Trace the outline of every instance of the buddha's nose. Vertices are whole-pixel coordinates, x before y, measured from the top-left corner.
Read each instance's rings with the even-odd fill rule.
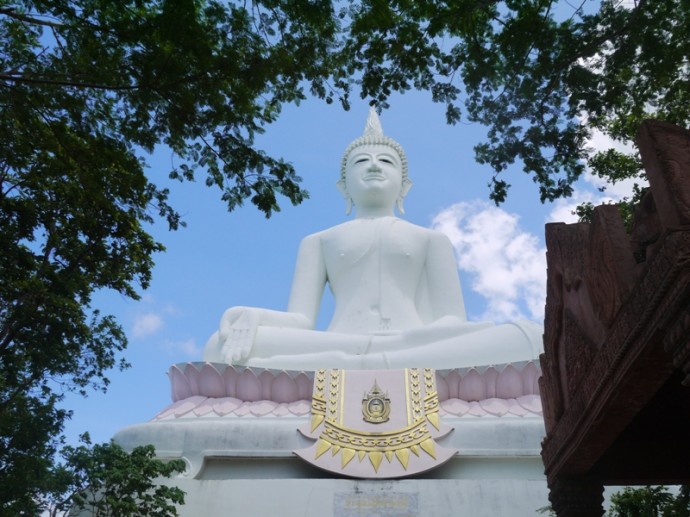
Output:
[[[381,172],[382,170],[376,162],[372,162],[368,169],[366,170],[369,172]]]

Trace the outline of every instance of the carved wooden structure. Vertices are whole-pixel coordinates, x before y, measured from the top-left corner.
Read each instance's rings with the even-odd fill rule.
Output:
[[[552,505],[558,516],[602,516],[603,484],[673,484],[690,482],[690,374],[690,131],[659,121],[644,121],[636,139],[651,188],[636,211],[632,232],[628,235],[614,205],[596,207],[592,223],[548,224],[546,229],[548,276],[544,342],[545,352],[541,358],[543,374],[540,384],[547,435],[542,450]]]

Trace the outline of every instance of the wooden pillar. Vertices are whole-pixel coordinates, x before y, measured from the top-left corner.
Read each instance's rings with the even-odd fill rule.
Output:
[[[559,477],[551,484],[549,498],[551,502],[552,506],[558,517],[600,517],[604,514],[603,503],[603,484],[598,480],[587,477]]]

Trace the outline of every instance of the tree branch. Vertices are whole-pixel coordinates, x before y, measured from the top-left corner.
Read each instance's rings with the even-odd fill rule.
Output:
[[[21,74],[4,73],[0,73],[0,79],[9,82],[31,84],[58,86],[64,86],[85,89],[92,89],[114,91],[130,91],[140,89],[149,89],[159,92],[161,88],[165,88],[174,85],[186,82],[192,82],[201,78],[202,74],[181,77],[180,79],[158,86],[151,84],[113,85],[91,82],[83,82],[71,80],[50,79],[41,77],[33,77]]]
[[[44,20],[23,14],[17,11],[17,9],[13,7],[8,8],[0,9],[0,15],[5,15],[14,19],[28,23],[36,25],[46,26],[50,27],[55,28],[63,27],[65,25],[61,23],[52,22]]]
[[[0,73],[0,80],[17,83],[38,84],[75,87],[78,88],[85,88],[105,90],[131,90],[150,87],[144,86],[138,84],[134,85],[111,85],[96,83],[81,82],[66,80],[59,80],[43,78],[31,77],[21,74],[14,74]]]

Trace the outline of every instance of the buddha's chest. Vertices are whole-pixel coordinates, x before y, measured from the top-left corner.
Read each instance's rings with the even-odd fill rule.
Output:
[[[360,272],[375,273],[386,276],[392,273],[403,276],[416,276],[424,265],[427,247],[426,239],[417,234],[411,225],[401,224],[385,220],[363,220],[339,227],[322,239],[322,250],[329,276],[333,280],[335,276],[349,272]]]

